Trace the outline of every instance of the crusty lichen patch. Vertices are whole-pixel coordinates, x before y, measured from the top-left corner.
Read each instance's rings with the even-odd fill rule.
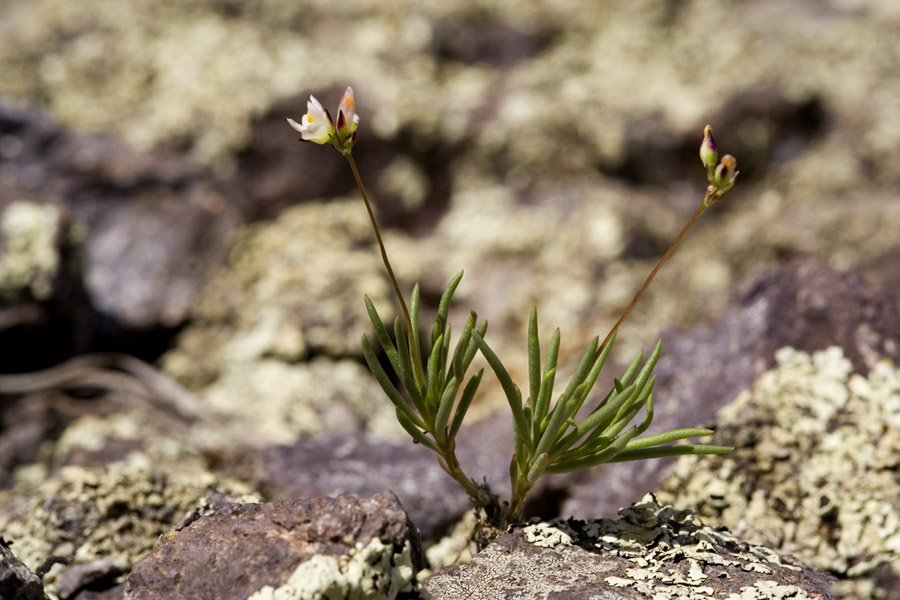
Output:
[[[60,258],[57,244],[60,237],[61,217],[59,208],[51,204],[42,204],[21,200],[10,203],[0,215],[0,300],[19,300],[23,294],[40,301],[48,299],[52,293],[53,282],[60,264]]]
[[[787,348],[776,353],[778,367],[762,376],[752,387],[719,413],[716,443],[736,446],[735,452],[719,457],[684,457],[678,460],[675,474],[664,483],[659,499],[694,509],[710,523],[724,525],[745,539],[757,541],[791,554],[812,565],[852,578],[870,575],[880,564],[900,563],[900,426],[900,371],[887,361],[878,363],[867,378],[853,373],[850,363],[836,347],[810,355]]]
[[[49,557],[60,557],[71,565],[109,558],[122,572],[127,573],[142,556],[153,549],[161,536],[177,526],[193,513],[201,514],[211,508],[211,497],[221,491],[231,501],[250,498],[248,489],[237,482],[220,480],[207,472],[163,473],[147,468],[118,463],[103,470],[93,471],[78,467],[65,467],[28,497],[16,496],[1,497],[0,528],[5,539],[13,542],[16,556],[32,570],[37,570]],[[56,599],[56,581],[66,566],[57,563],[44,578],[47,595]]]
[[[402,592],[411,592],[418,589],[411,557],[411,546],[407,541],[399,551],[393,544],[383,544],[377,536],[364,546],[360,543],[346,554],[339,556],[317,555],[299,565],[286,583],[278,588],[266,586],[250,596],[247,600],[392,600]]]
[[[653,495],[648,494],[640,502],[620,511],[619,520],[602,519],[593,521],[563,520],[532,524],[523,529],[524,538],[535,546],[565,551],[571,545],[605,556],[620,557],[627,565],[602,579],[613,588],[632,588],[642,595],[659,600],[681,598],[757,598],[808,597],[802,588],[795,586],[803,569],[766,547],[741,541],[727,530],[706,525],[693,512],[659,504]],[[753,582],[741,586],[738,581],[723,585],[727,581],[735,580],[740,575],[740,583]]]
[[[291,443],[302,437],[333,430],[362,429],[382,433],[402,433],[391,407],[361,361],[360,334],[371,329],[362,300],[367,293],[388,321],[392,318],[389,288],[374,243],[366,212],[356,200],[300,205],[284,212],[277,221],[249,226],[232,250],[230,264],[216,273],[195,305],[192,323],[182,332],[175,347],[163,357],[163,369],[205,398],[216,413],[239,423],[250,439],[263,439],[268,443]]]
[[[526,540],[538,547],[550,548],[554,548],[558,546],[566,546],[572,544],[572,533],[565,524],[565,521],[560,519],[549,523],[545,522],[539,522],[525,527],[523,532]]]

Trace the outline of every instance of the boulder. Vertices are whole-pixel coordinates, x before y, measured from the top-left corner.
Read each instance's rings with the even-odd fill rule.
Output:
[[[526,526],[519,526],[498,538],[466,565],[447,567],[423,582],[435,600],[517,598],[525,600],[556,598],[578,599],[709,598],[828,598],[834,578],[826,573],[803,565],[793,558],[780,556],[769,548],[741,541],[726,530],[707,526],[691,512],[660,504],[649,494],[638,503],[620,511],[621,519],[536,521]]]
[[[361,499],[352,496],[226,506],[189,524],[137,564],[126,581],[126,595],[133,600],[177,600],[214,597],[219,600],[265,600],[277,598],[342,598],[393,599],[414,591],[417,586],[415,575],[423,565],[422,552],[417,533],[395,495],[388,492]]]

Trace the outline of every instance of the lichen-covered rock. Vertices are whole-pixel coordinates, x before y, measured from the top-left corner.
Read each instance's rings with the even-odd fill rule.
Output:
[[[729,307],[710,322],[685,331],[670,329],[662,333],[663,351],[656,369],[654,428],[660,431],[682,427],[704,426],[715,422],[716,411],[730,402],[775,364],[775,352],[784,345],[811,352],[839,344],[857,370],[864,373],[876,366],[882,356],[900,361],[900,312],[894,298],[880,290],[866,285],[855,274],[838,272],[813,259],[798,259],[784,265],[767,267],[740,285]],[[671,468],[674,460],[653,460],[606,465],[592,471],[590,477],[577,479],[561,513],[580,517],[612,515],[618,507],[634,501],[644,492],[654,490]]]
[[[44,577],[47,593],[53,600],[66,597],[87,582],[102,581],[113,586],[117,577],[129,572],[141,557],[152,550],[161,535],[171,531],[186,519],[193,518],[225,502],[242,498],[250,490],[240,484],[219,479],[208,473],[194,471],[166,474],[144,467],[119,463],[100,471],[92,471],[78,467],[67,467],[30,494],[4,493],[0,496],[0,532],[13,543],[17,557],[32,570],[49,569]]]
[[[851,579],[870,579],[881,564],[900,565],[900,453],[900,371],[887,360],[875,364],[867,377],[857,373],[838,347],[810,354],[786,348],[776,354],[778,366],[761,377],[751,388],[718,413],[718,428],[712,443],[736,446],[735,452],[719,457],[685,457],[678,460],[674,474],[664,483],[659,498],[696,510],[708,523],[723,525],[745,538],[794,555],[810,564]]]
[[[175,328],[183,322],[211,266],[222,261],[239,216],[224,192],[199,165],[176,155],[143,155],[108,137],[71,133],[36,110],[26,110],[0,100],[0,308],[4,371],[47,366],[87,349],[100,340],[120,340],[128,334]]]
[[[331,600],[350,599],[392,600],[417,589],[415,575],[422,566],[422,557],[417,532],[396,497],[388,492],[361,499],[351,496],[226,506],[188,525],[139,563],[128,577],[126,588],[128,597],[137,600],[179,600],[183,598],[216,598],[220,600],[277,600],[282,598]]]
[[[436,600],[461,598],[482,599],[504,598],[541,599],[561,597],[576,599],[652,598],[656,600],[690,598],[714,598],[730,600],[774,598],[827,598],[833,577],[790,558],[780,556],[769,548],[741,541],[726,530],[705,525],[692,512],[661,505],[649,494],[639,503],[621,510],[620,520],[603,519],[592,521],[558,520],[519,527],[497,539],[465,566],[446,568],[427,580],[424,585]]]
[[[239,420],[251,437],[270,443],[290,443],[302,436],[316,435],[329,430],[400,432],[393,411],[360,359],[360,334],[370,328],[362,299],[368,293],[388,321],[393,307],[364,206],[358,200],[301,205],[286,212],[275,222],[253,225],[233,248],[230,264],[215,274],[195,306],[192,324],[181,333],[176,346],[163,359],[163,368],[204,397],[215,412]]]
[[[0,214],[0,300],[7,302],[23,295],[39,301],[47,300],[53,292],[53,283],[61,262],[59,255],[60,239],[65,236],[65,226],[59,206],[19,200],[8,203]]]

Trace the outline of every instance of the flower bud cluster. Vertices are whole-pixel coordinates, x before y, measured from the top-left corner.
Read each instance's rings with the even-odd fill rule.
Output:
[[[310,96],[307,107],[307,113],[303,115],[299,123],[290,118],[286,119],[292,128],[300,132],[302,140],[322,144],[330,143],[343,154],[349,154],[356,140],[356,132],[359,122],[359,117],[356,113],[353,91],[351,87],[347,87],[339,103],[337,123],[333,120],[330,114],[314,96]]]
[[[720,198],[733,187],[736,179],[740,172],[736,170],[737,163],[735,158],[731,155],[725,155],[719,161],[717,147],[712,135],[712,129],[709,124],[704,129],[704,136],[700,149],[700,158],[707,170],[708,186],[704,205],[708,207]]]

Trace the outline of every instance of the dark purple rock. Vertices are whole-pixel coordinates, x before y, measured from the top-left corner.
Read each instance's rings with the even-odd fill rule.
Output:
[[[0,600],[48,600],[43,590],[43,585],[39,577],[29,569],[14,556],[5,540],[0,537]]]
[[[329,496],[346,493],[363,496],[389,489],[398,495],[425,540],[436,540],[472,506],[465,491],[441,469],[434,452],[405,438],[386,439],[363,433],[333,432],[314,439],[302,440],[290,446],[274,446],[263,449],[256,457],[254,468],[257,487],[269,498]],[[460,458],[464,469],[471,477],[479,479],[484,473],[477,461],[466,461],[470,453],[460,452]]]
[[[662,333],[663,353],[656,368],[655,415],[651,433],[669,429],[713,424],[715,413],[753,383],[760,375],[775,366],[774,352],[785,345],[810,352],[836,345],[841,347],[858,372],[865,373],[882,357],[900,361],[900,312],[894,299],[866,285],[855,275],[840,273],[814,260],[795,260],[783,266],[767,267],[740,287],[729,308],[709,324],[684,332],[672,330]],[[611,464],[589,471],[590,475],[574,486],[570,499],[563,505],[563,514],[589,518],[612,515],[620,507],[635,501],[645,493],[654,490],[672,464],[672,459]]]
[[[106,558],[88,562],[71,565],[62,572],[57,583],[57,593],[60,598],[77,598],[84,599],[100,590],[107,591],[111,588],[116,588],[115,579],[124,573],[122,569],[113,559]],[[122,594],[122,590],[119,590],[119,598]]]
[[[182,323],[210,268],[224,260],[238,217],[233,201],[207,171],[190,160],[174,154],[141,154],[107,136],[72,134],[36,111],[19,109],[0,101],[0,133],[6,148],[0,155],[0,213],[15,199],[59,207],[62,216],[58,247],[60,265],[50,298],[23,298],[0,308],[0,347],[9,349],[0,353],[4,372],[39,368],[100,345],[126,342],[149,331],[170,329]],[[87,225],[87,236],[81,248],[72,239],[69,228],[74,222]]]
[[[266,585],[277,587],[287,581],[298,565],[318,555],[342,556],[359,544],[365,545],[377,536],[384,544],[392,544],[399,550],[407,542],[411,544],[414,569],[419,571],[424,563],[418,534],[396,496],[390,492],[362,499],[350,496],[254,504],[231,504],[192,522],[136,565],[126,581],[127,597],[134,600],[175,600],[192,599],[243,600]]]

